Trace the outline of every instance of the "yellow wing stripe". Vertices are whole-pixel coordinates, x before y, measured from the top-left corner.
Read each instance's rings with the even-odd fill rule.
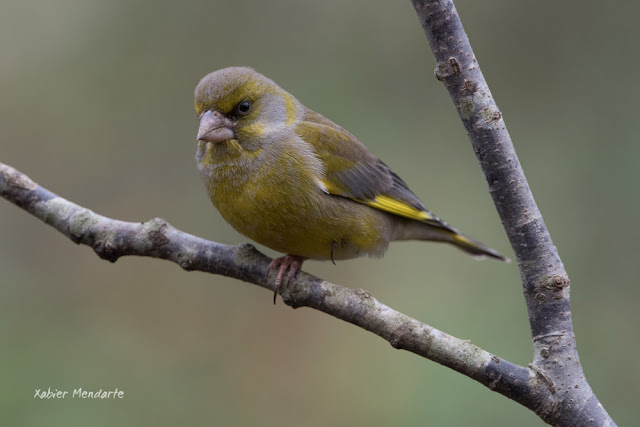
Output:
[[[385,195],[380,195],[371,200],[366,200],[349,197],[351,199],[355,201],[386,212],[412,219],[420,221],[431,220],[435,219],[428,212],[419,210],[406,203],[397,200]],[[321,182],[330,194],[346,196],[341,191],[326,180],[322,180]]]
[[[434,219],[425,211],[419,210],[403,202],[394,199],[388,196],[381,195],[376,197],[372,200],[365,200],[361,202],[369,206],[388,212],[412,219],[421,221]]]

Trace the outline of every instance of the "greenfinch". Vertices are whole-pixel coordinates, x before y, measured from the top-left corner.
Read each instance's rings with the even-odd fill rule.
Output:
[[[253,240],[286,255],[272,261],[269,270],[278,269],[275,284],[274,302],[283,279],[291,280],[306,259],[323,260],[344,260],[366,255],[378,257],[383,255],[392,240],[419,240],[447,242],[472,255],[508,260],[496,251],[463,235],[429,211],[401,178],[373,154],[352,134],[321,115],[305,107],[293,96],[271,80],[250,68],[231,67],[212,72],[201,80],[195,90],[195,107],[200,123],[198,132],[197,165],[211,200],[224,219],[238,231]]]

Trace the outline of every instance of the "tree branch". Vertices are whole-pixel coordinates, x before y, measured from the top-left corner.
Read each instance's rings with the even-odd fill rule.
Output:
[[[121,256],[134,255],[165,259],[174,262],[186,270],[196,270],[231,277],[273,290],[273,277],[268,281],[267,272],[270,259],[258,251],[251,245],[229,246],[209,241],[178,230],[159,217],[143,223],[126,222],[107,218],[60,197],[35,183],[27,176],[7,165],[0,163],[0,195],[53,227],[76,243],[91,246],[99,257],[114,262]],[[537,377],[535,372],[502,359],[464,340],[452,336],[403,314],[379,302],[365,290],[345,288],[300,271],[289,285],[282,290],[283,301],[294,308],[310,307],[360,327],[383,338],[395,348],[409,351],[453,369],[514,400],[532,399],[531,378]]]
[[[452,0],[431,1],[425,0],[412,0],[415,9],[436,60],[435,75],[447,88],[468,134],[515,254],[521,275],[533,339],[534,357],[532,368],[549,383],[552,394],[538,407],[532,407],[544,421],[554,425],[614,425],[612,421],[593,393],[586,380],[579,361],[571,317],[569,290],[569,279],[530,190],[503,119],[481,71]]]

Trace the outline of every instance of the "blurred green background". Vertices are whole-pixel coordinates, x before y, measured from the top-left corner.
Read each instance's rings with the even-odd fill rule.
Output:
[[[53,192],[104,215],[134,222],[160,216],[184,231],[227,244],[246,242],[213,210],[199,178],[194,159],[197,124],[192,96],[195,85],[209,71],[232,65],[250,65],[279,83],[307,105],[349,129],[399,174],[438,216],[509,256],[513,256],[465,133],[444,87],[433,76],[434,62],[410,1],[239,1],[24,0],[0,2],[0,161],[14,166]],[[165,261],[126,257],[111,265],[7,202],[0,201],[0,424],[16,426],[325,425],[542,426],[535,414],[457,373],[392,347],[369,333],[310,309],[292,310],[255,286],[198,272],[188,273]],[[638,351],[640,254],[637,119],[639,49],[638,3],[626,2],[457,0],[457,6],[483,70],[506,121],[538,203],[572,280],[573,314],[582,363],[595,392],[619,425],[631,425],[637,418]],[[329,263],[307,262],[305,270],[346,286],[365,288],[388,305],[523,366],[533,358],[527,316],[516,265],[474,261],[457,250],[435,244],[394,243],[384,259]],[[33,400],[35,388],[82,388],[125,389],[125,399],[116,401]]]

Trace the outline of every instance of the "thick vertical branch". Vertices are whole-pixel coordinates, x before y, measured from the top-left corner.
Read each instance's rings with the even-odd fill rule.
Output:
[[[613,425],[611,419],[599,403],[586,381],[579,361],[572,324],[569,294],[569,279],[530,190],[504,122],[485,80],[452,0],[436,1],[412,0],[414,6],[436,60],[436,76],[447,88],[468,134],[515,254],[521,275],[533,339],[534,357],[532,367],[549,386],[552,398],[539,401],[533,409],[548,423],[556,425]]]

